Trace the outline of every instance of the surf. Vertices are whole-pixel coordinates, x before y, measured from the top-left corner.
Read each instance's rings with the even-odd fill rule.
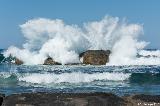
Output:
[[[19,49],[19,47],[11,46],[5,51],[3,53],[5,57],[9,57],[11,55],[23,61],[25,65],[34,65],[43,64],[46,58],[50,57],[59,63],[63,64],[81,63],[78,55],[88,50],[111,50],[111,54],[109,57],[110,62],[105,65],[160,65],[160,60],[159,51],[145,51],[145,47],[150,43],[139,39],[140,36],[144,34],[142,25],[138,23],[134,24],[133,23],[129,23],[125,20],[121,19],[107,15],[100,20],[91,22],[85,22],[82,27],[75,24],[67,25],[63,20],[59,19],[50,19],[42,18],[32,19],[21,25],[20,26],[23,35],[26,40]]]

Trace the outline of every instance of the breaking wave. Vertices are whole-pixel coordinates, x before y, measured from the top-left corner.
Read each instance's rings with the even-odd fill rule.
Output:
[[[54,74],[49,73],[47,74],[43,74],[35,73],[22,75],[18,74],[20,75],[12,74],[7,74],[1,75],[0,80],[1,83],[2,81],[6,83],[9,82],[22,81],[30,83],[35,83],[39,84],[44,83],[44,84],[51,83],[61,83],[65,82],[70,83],[79,83],[92,82],[97,80],[102,81],[102,80],[107,81],[123,81],[128,79],[130,75],[131,74],[115,73],[106,73],[108,72],[100,73],[89,74],[85,73],[75,72],[74,73],[70,73]]]
[[[120,73],[122,72],[118,73],[113,72],[111,73],[107,72],[99,73],[93,73],[93,74],[77,72],[72,72],[74,73],[63,73],[59,74],[47,73],[34,73],[16,74],[2,74],[1,72],[0,81],[1,85],[8,84],[12,85],[13,84],[17,84],[21,82],[29,83],[33,86],[36,86],[33,84],[45,84],[43,85],[52,84],[61,84],[62,82],[62,86],[65,83],[75,84],[86,83],[91,83],[95,81],[98,81],[102,83],[100,84],[106,83],[113,82],[111,83],[118,82],[122,82],[130,84],[160,84],[160,78],[159,80],[160,74],[160,73]]]
[[[0,89],[2,93],[4,93],[3,92],[8,94],[24,92],[40,92],[44,91],[55,92],[70,92],[74,93],[79,92],[83,93],[86,92],[116,92],[119,94],[125,94],[132,93],[130,94],[140,93],[144,93],[159,94],[160,76],[160,66],[155,65],[155,66],[150,65],[144,66],[143,65],[139,66],[76,66],[58,65],[53,66],[35,65],[19,65],[21,66],[6,64],[0,64]]]
[[[65,73],[61,74],[57,75],[59,74],[34,74],[19,78],[20,81],[24,81],[34,83],[60,83],[64,82],[73,83],[90,82],[98,80],[102,80],[115,81],[120,81],[127,80],[128,77],[129,79],[129,74],[117,73],[96,73],[92,74],[82,73]]]
[[[160,52],[156,51],[152,52],[143,50],[148,43],[149,42],[142,41],[138,39],[143,33],[143,26],[139,24],[132,24],[128,23],[124,20],[121,20],[117,17],[105,16],[102,20],[98,21],[84,23],[82,27],[75,25],[69,25],[63,22],[63,20],[57,19],[54,20],[42,18],[30,20],[24,24],[20,25],[23,34],[26,40],[21,49],[14,46],[9,47],[4,53],[4,56],[7,57],[11,54],[11,55],[16,57],[23,61],[25,65],[30,65],[43,64],[44,60],[49,56],[53,58],[54,60],[63,64],[76,63],[80,62],[79,58],[79,54],[87,50],[111,50],[110,61],[107,65],[160,65]],[[141,55],[138,58],[137,55]]]

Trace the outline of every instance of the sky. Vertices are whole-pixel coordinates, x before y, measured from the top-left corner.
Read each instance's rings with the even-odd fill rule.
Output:
[[[64,20],[65,23],[70,24],[77,24],[81,26],[85,22],[101,20],[105,15],[110,15],[114,17],[118,17],[122,19],[126,18],[129,23],[138,23],[143,25],[144,29],[144,35],[141,36],[140,39],[146,41],[150,42],[149,46],[146,47],[149,49],[160,49],[160,0],[0,0],[0,48],[7,48],[12,45],[20,47],[25,41],[21,32],[19,25],[23,24],[27,21],[31,19],[43,17],[42,18],[56,19],[60,19]]]

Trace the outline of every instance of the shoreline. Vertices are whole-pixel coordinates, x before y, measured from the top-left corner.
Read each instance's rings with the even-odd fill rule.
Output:
[[[2,106],[160,106],[160,95],[149,95],[141,94],[122,96],[118,96],[112,93],[95,92],[93,93],[58,93],[40,92],[34,92],[32,93],[28,93],[12,94],[5,97],[5,95],[4,94],[0,94],[0,104],[2,104]]]

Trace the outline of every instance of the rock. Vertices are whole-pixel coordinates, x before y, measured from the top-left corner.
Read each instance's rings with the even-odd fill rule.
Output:
[[[0,54],[0,64],[3,59],[4,61],[5,56],[4,58],[3,54]]]
[[[13,94],[8,96],[4,98],[4,95],[0,95],[0,101],[1,105],[3,101],[3,106],[160,106],[160,95],[143,95],[145,94],[133,95],[129,96],[119,97],[113,94],[109,93],[24,93],[20,94]]]
[[[22,65],[23,63],[23,61],[17,58],[15,58],[15,64],[18,65]]]
[[[146,102],[151,102],[160,103],[160,95],[147,95],[142,94],[138,95],[135,95],[131,97],[135,100],[140,100]]]
[[[60,65],[62,64],[55,61],[50,57],[48,57],[44,62],[43,66],[44,65]]]
[[[160,106],[160,95],[148,95],[141,94],[137,95],[133,95],[126,97],[123,98],[126,100],[127,104],[127,106]]]
[[[33,106],[35,105],[25,104],[17,104],[14,106]]]
[[[104,51],[106,50],[89,50],[85,52],[80,54],[80,58],[83,58],[83,63],[82,61],[83,64],[98,65],[105,65],[108,61],[109,63],[109,56],[111,52],[109,51],[111,50]]]
[[[82,65],[82,63],[67,63],[69,64],[64,64],[67,65]]]
[[[4,101],[4,106],[125,106],[125,101],[121,98],[113,94],[107,93],[24,93],[20,94],[14,94],[6,97]]]
[[[3,100],[5,96],[4,94],[0,94],[0,106],[2,105],[3,101]]]
[[[23,61],[19,59],[18,58],[11,55],[9,55],[9,56],[3,59],[3,63],[6,63],[19,65],[23,64]]]
[[[16,58],[14,58],[10,55],[7,57],[5,58],[2,54],[1,57],[2,55],[1,60],[2,58],[1,63],[7,63],[12,64],[12,61]]]
[[[160,106],[160,95],[142,95],[144,94],[126,96],[122,97],[119,97],[113,94],[109,93],[98,93],[94,92],[96,93],[31,93],[13,94],[6,97],[2,96],[2,101],[1,104],[3,101],[3,106]],[[4,101],[3,99],[4,98]]]
[[[152,58],[157,58],[159,56],[153,55],[148,55],[144,56],[139,54],[137,54],[137,57],[140,58],[140,57],[149,58],[154,57]]]

